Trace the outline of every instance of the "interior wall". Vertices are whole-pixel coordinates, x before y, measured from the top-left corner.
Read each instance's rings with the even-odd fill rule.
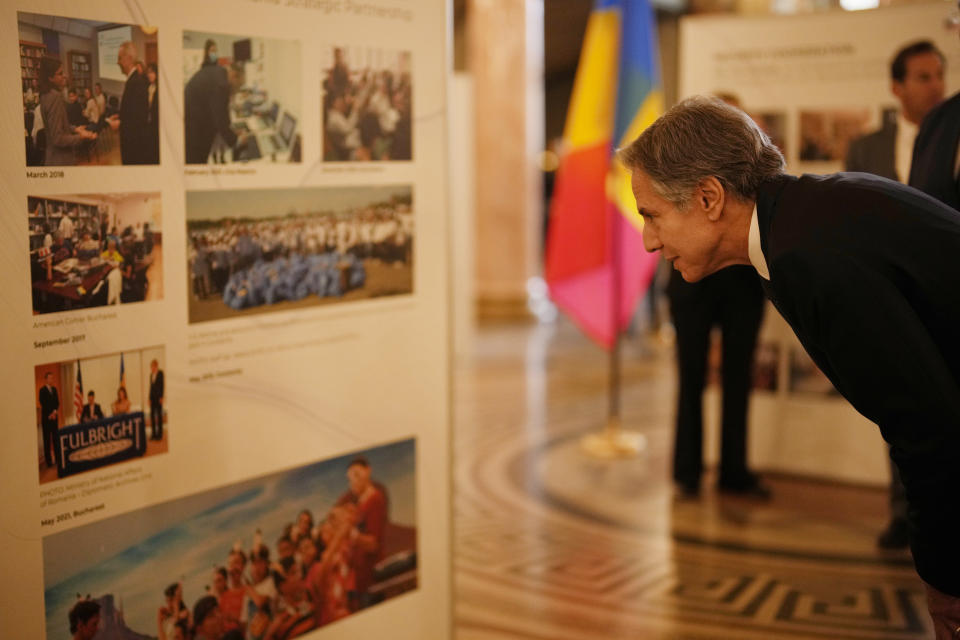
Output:
[[[157,230],[161,229],[161,220],[159,202],[159,194],[135,194],[116,202],[114,211],[119,221],[118,227],[122,228],[129,225],[148,223],[152,229]]]
[[[301,57],[299,43],[284,40],[264,39],[263,46],[264,86],[268,92],[268,98],[271,102],[275,100],[281,105],[281,111],[287,110],[297,118],[299,127],[302,110],[301,99]]]
[[[36,26],[24,23],[18,23],[19,29],[19,36],[21,40],[25,40],[37,43],[42,43],[43,41],[42,29]]]

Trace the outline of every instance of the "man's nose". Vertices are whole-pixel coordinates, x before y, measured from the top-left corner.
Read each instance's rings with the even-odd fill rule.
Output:
[[[645,224],[642,233],[643,244],[646,251],[653,252],[660,250],[662,248],[662,244],[650,224]]]

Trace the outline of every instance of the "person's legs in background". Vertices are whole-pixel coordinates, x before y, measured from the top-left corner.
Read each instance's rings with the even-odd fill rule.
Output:
[[[747,436],[748,402],[751,389],[753,363],[757,338],[763,315],[765,300],[759,278],[753,268],[748,266],[733,266],[715,274],[717,292],[720,308],[720,322],[722,333],[722,385],[723,389],[721,454],[718,484],[722,490],[738,493],[746,493],[761,497],[769,497],[769,491],[759,484],[757,477],[749,470],[747,462]]]
[[[684,496],[693,497],[698,495],[702,470],[702,396],[706,375],[710,332],[713,321],[713,302],[707,291],[708,283],[686,283],[675,271],[668,286],[671,314],[676,333],[676,345],[678,380],[678,391],[673,473],[673,478]]]

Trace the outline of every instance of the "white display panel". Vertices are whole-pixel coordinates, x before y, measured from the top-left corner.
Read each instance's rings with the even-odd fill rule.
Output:
[[[262,543],[276,562],[285,526],[309,508],[315,521],[308,536],[341,551],[339,570],[352,575],[344,617],[316,606],[317,627],[297,637],[447,638],[450,633],[450,551],[447,141],[448,5],[431,0],[318,1],[314,2],[148,0],[143,2],[41,0],[3,17],[0,34],[21,44],[0,57],[0,72],[14,88],[0,104],[4,114],[1,258],[5,281],[0,313],[5,364],[0,375],[6,445],[0,452],[4,512],[0,519],[0,556],[16,582],[0,589],[3,626],[11,637],[70,638],[68,615],[77,593],[102,603],[101,637],[122,605],[128,629],[158,637],[156,614],[168,585],[182,582],[183,602],[191,611],[214,584],[213,564],[228,566],[234,545],[248,555]],[[52,37],[65,67],[71,50],[89,59],[66,84],[100,84],[118,103],[119,126],[90,121],[97,140],[68,143],[59,156],[38,148],[36,113],[46,113],[34,81]],[[213,80],[226,80],[228,126],[244,147],[219,132],[199,146],[203,161],[189,164],[185,119],[190,95],[214,102],[212,92],[185,90],[203,66],[207,39],[218,44]],[[149,138],[130,124],[155,118],[122,105],[130,80],[117,61],[120,42],[103,43],[103,27],[128,29],[144,77],[156,63],[158,82],[147,94],[159,116],[155,150],[139,155]],[[326,125],[333,48],[343,46],[364,69],[349,68],[343,90],[360,115],[348,119],[349,159],[327,155],[336,132]],[[370,484],[348,476],[362,457],[369,464]],[[333,589],[326,568],[302,583]],[[343,529],[338,543],[320,525],[324,519]],[[383,527],[375,517],[378,491],[385,499]],[[60,408],[50,412],[48,379]],[[206,135],[213,125],[202,123],[190,131]]]

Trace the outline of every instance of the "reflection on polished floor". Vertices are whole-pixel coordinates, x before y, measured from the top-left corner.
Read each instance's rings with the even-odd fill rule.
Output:
[[[623,420],[628,427],[644,432],[648,444],[640,458],[614,462],[596,462],[579,453],[578,438],[602,425],[606,407],[607,357],[567,323],[488,328],[480,331],[473,359],[457,366],[455,414],[455,619],[457,640],[711,639],[907,639],[932,637],[923,591],[906,552],[889,555],[876,551],[873,541],[887,519],[884,491],[766,475],[775,495],[769,504],[719,496],[708,487],[698,502],[675,502],[669,476],[675,372],[671,350],[628,340],[624,350]]]

